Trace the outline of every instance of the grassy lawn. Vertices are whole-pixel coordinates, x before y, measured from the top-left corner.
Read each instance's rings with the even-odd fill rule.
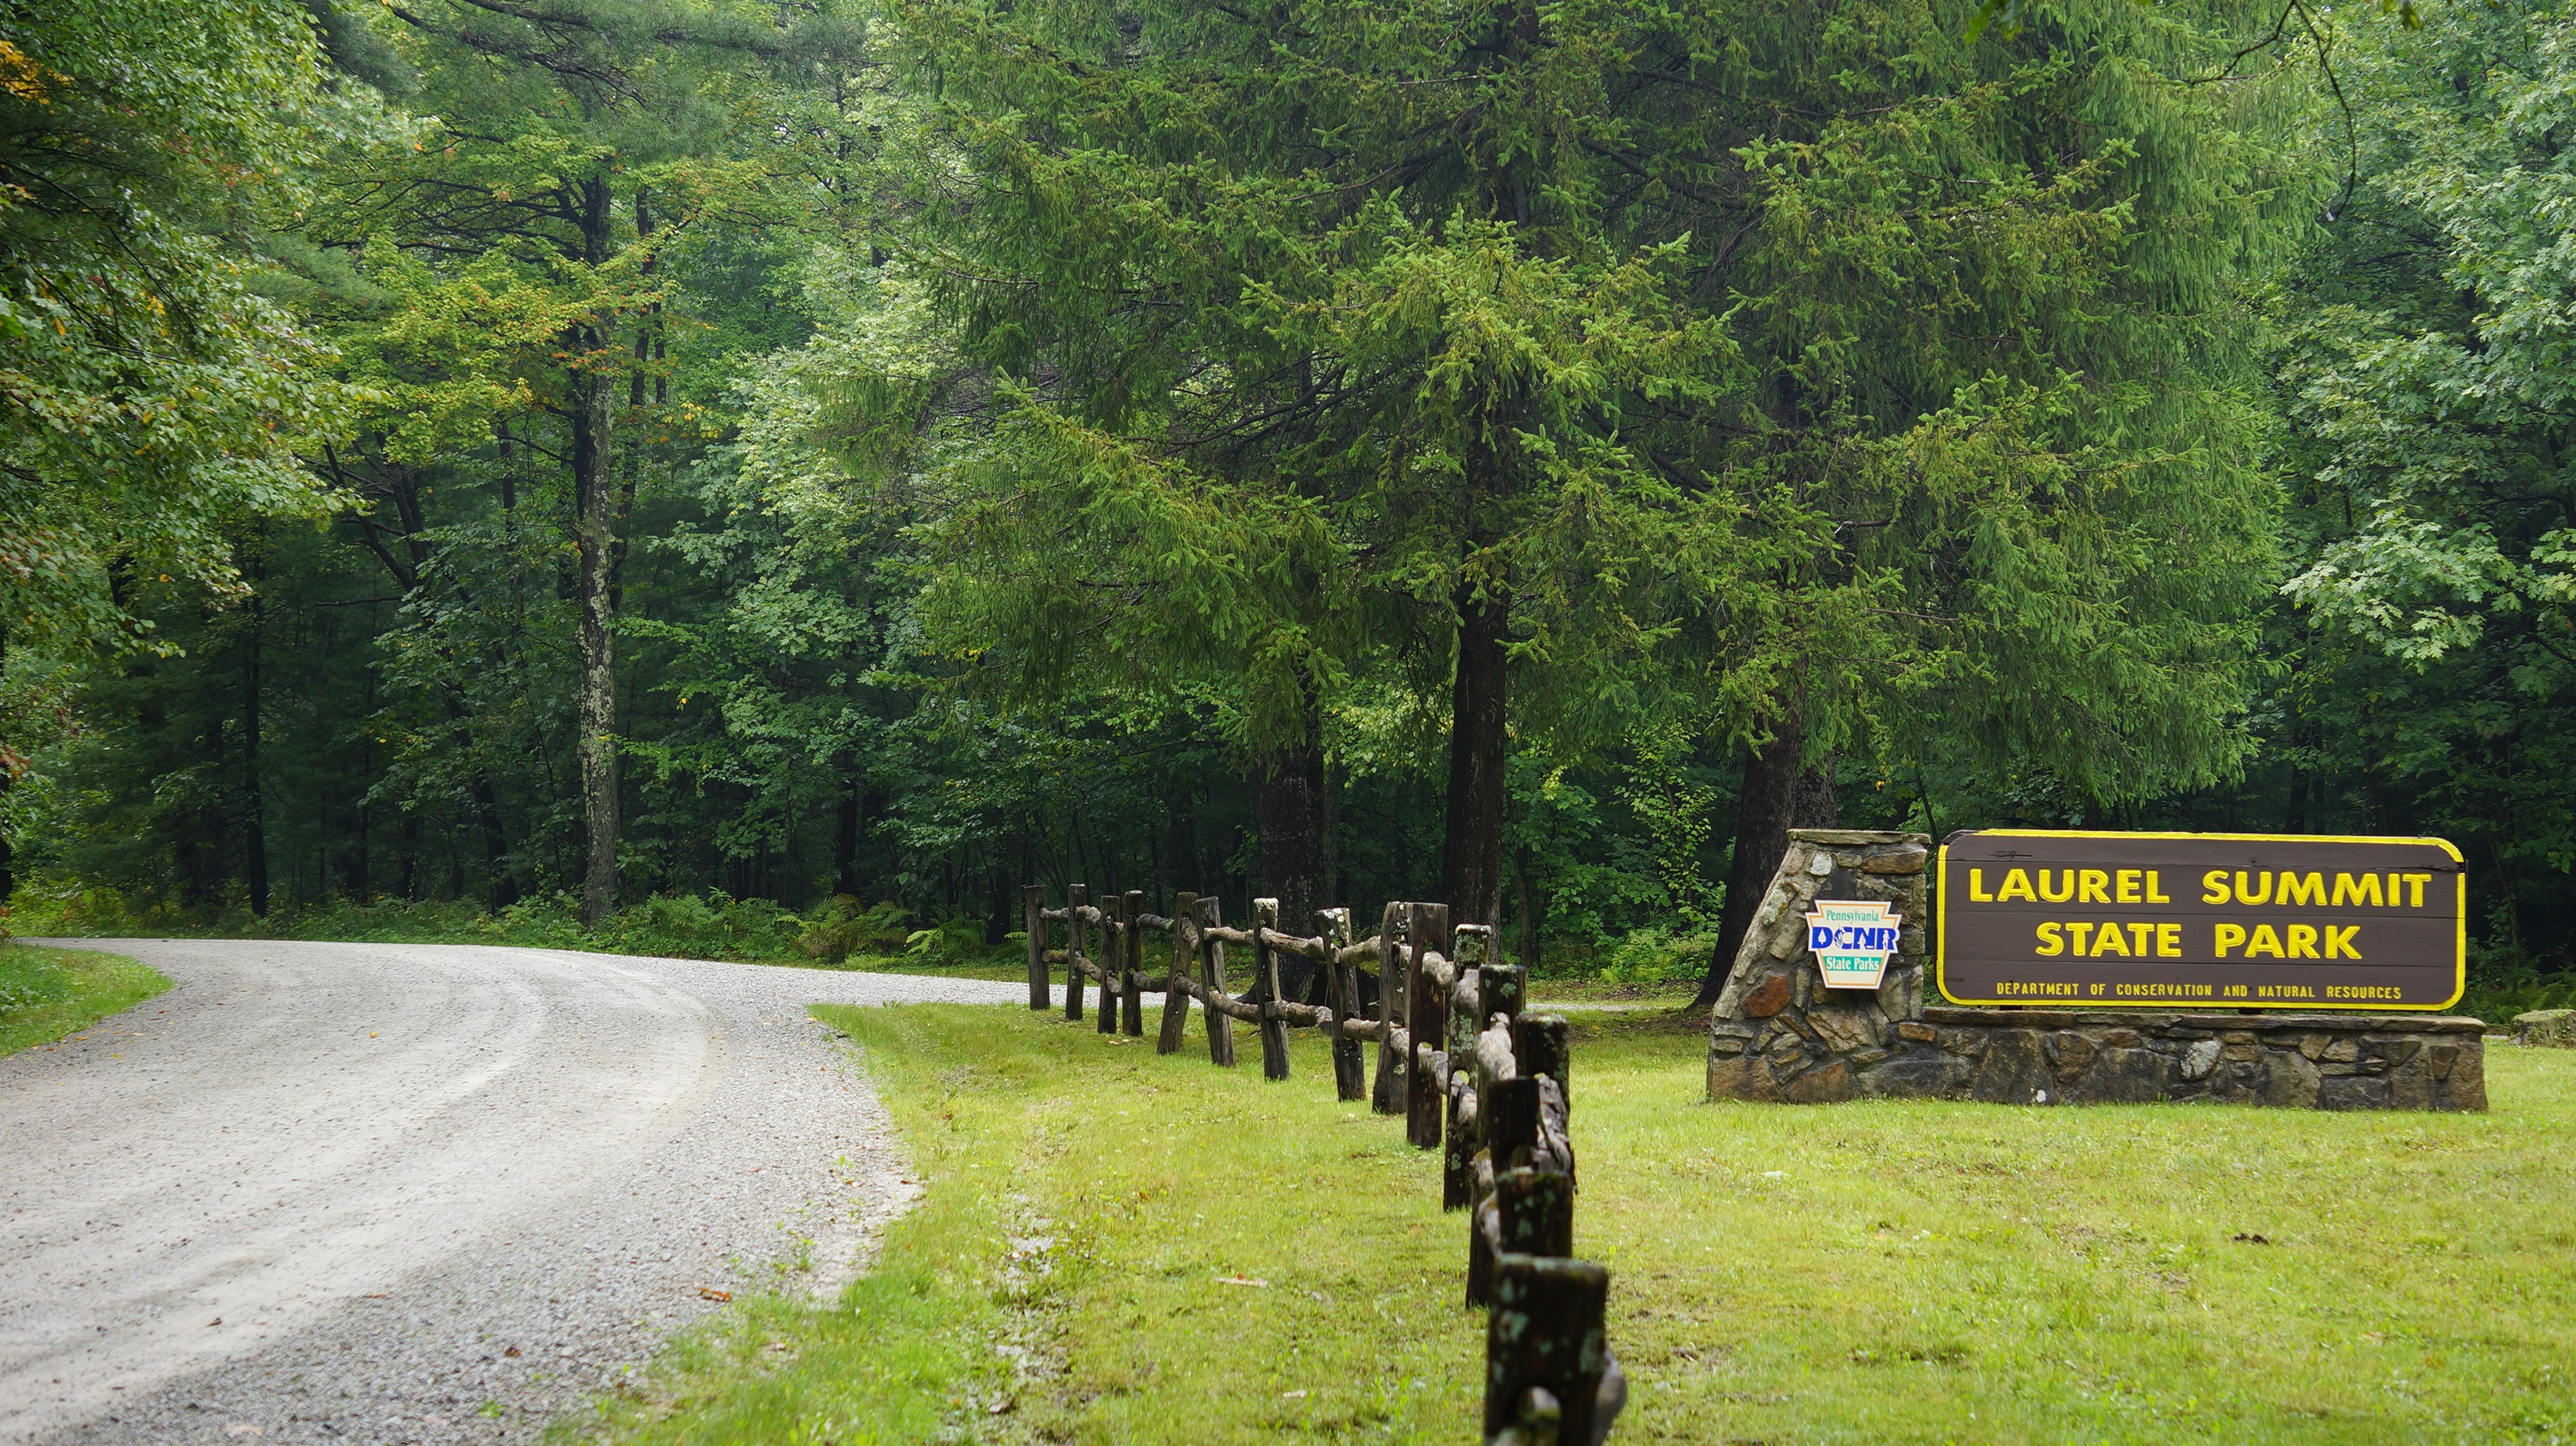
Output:
[[[0,941],[0,1056],[63,1038],[108,1015],[127,1009],[168,989],[168,979],[128,958],[82,950],[64,950]]]
[[[1584,1168],[1577,1247],[1614,1267],[1612,1337],[1635,1387],[1616,1441],[2554,1441],[2576,1432],[2576,1054],[2496,1048],[2488,1117],[2310,1114],[2196,1106],[2036,1110],[1916,1102],[1804,1108],[1701,1103],[1701,1036],[1656,1014],[1594,1015],[1581,1026],[1573,1084],[1575,1137]],[[1194,1022],[1191,1053],[1172,1058],[1022,1010],[944,1007],[820,1011],[852,1036],[908,1139],[928,1194],[890,1233],[883,1264],[830,1311],[752,1302],[676,1349],[653,1390],[565,1430],[635,1441],[1219,1443],[1286,1439],[1473,1441],[1483,1318],[1459,1305],[1465,1222],[1438,1210],[1435,1160],[1404,1147],[1397,1122],[1333,1101],[1321,1042],[1302,1040],[1290,1083],[1265,1084],[1247,1031],[1238,1070],[1211,1068]]]

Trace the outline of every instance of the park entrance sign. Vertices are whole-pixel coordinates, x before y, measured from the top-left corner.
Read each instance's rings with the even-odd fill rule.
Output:
[[[2149,1008],[2442,1010],[2458,1001],[2465,984],[2465,875],[2459,851],[2441,839],[2271,835],[1975,830],[1952,834],[1938,857],[1936,978],[1941,995],[1955,1004]]]

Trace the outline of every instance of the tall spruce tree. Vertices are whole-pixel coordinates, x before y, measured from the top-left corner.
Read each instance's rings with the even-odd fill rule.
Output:
[[[1433,644],[1449,704],[1446,894],[1467,919],[1499,913],[1504,763],[1514,731],[1594,740],[1677,708],[1746,744],[1738,878],[1767,873],[1779,796],[1893,699],[2109,800],[2216,777],[2233,764],[2248,673],[2243,618],[2268,578],[2271,483],[2257,462],[2244,294],[2309,214],[2309,197],[2275,165],[2290,108],[2279,79],[2192,85],[2257,17],[2223,8],[2151,13],[2109,0],[1970,42],[1968,6],[1335,6],[933,5],[908,18],[918,72],[936,80],[973,179],[930,194],[924,243],[971,356],[1025,387],[999,448],[1026,468],[1009,503],[1035,518],[1088,517],[1083,551],[1109,568],[1134,517],[1087,511],[1112,475],[1170,515],[1219,497],[1206,438],[1265,443],[1254,486],[1324,523],[1340,596],[1381,600],[1379,645]],[[1044,603],[1059,636],[1079,635],[1089,573],[1076,564]]]
[[[690,418],[653,420],[669,402],[668,280],[659,259],[691,231],[762,211],[764,166],[745,146],[778,111],[761,103],[762,75],[777,69],[810,86],[815,70],[854,64],[859,32],[830,10],[719,3],[571,3],[532,9],[467,0],[436,0],[391,11],[383,31],[421,78],[415,106],[435,118],[417,139],[352,169],[341,209],[315,229],[324,242],[368,252],[370,282],[398,302],[361,342],[390,401],[370,447],[328,459],[334,478],[394,513],[389,527],[362,513],[359,526],[407,592],[424,562],[418,507],[406,505],[424,461],[492,444],[553,459],[570,490],[562,525],[573,554],[576,729],[584,839],[582,917],[595,923],[616,905],[622,828],[617,650],[621,579],[640,468],[653,436],[694,438]],[[401,538],[407,558],[379,534]]]

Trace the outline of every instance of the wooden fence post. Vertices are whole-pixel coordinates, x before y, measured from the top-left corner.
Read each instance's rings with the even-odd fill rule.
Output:
[[[1402,936],[1410,917],[1404,905],[1391,901],[1385,905],[1379,935],[1379,1036],[1378,1067],[1371,1105],[1375,1113],[1392,1115],[1404,1112],[1406,1061],[1404,1052],[1396,1048],[1395,1036],[1410,1024],[1404,1004]]]
[[[1143,928],[1142,919],[1145,912],[1145,896],[1142,891],[1131,890],[1125,894],[1123,912],[1126,936],[1123,963],[1121,1029],[1126,1036],[1142,1038],[1142,1016],[1141,993]]]
[[[1407,944],[1407,992],[1410,1020],[1410,1055],[1406,1094],[1409,1141],[1419,1149],[1438,1149],[1441,1144],[1446,1085],[1443,1051],[1449,1002],[1448,992],[1428,966],[1447,959],[1450,905],[1439,903],[1411,903]]]
[[[1231,1027],[1232,1019],[1217,1004],[1226,992],[1224,942],[1207,937],[1203,942],[1204,984],[1207,994],[1205,1011],[1208,1029],[1211,1063],[1231,1067],[1237,1062]],[[1204,896],[1199,901],[1201,924],[1212,927],[1222,927],[1221,900],[1216,896]]]
[[[1067,932],[1066,956],[1067,974],[1065,1019],[1079,1022],[1083,1017],[1084,979],[1081,966],[1086,928],[1082,915],[1088,898],[1087,886],[1079,883],[1069,886],[1066,912]]]
[[[1495,1260],[1507,1253],[1565,1256],[1572,1254],[1573,1191],[1571,1177],[1555,1170],[1525,1166],[1504,1171],[1492,1178],[1492,1189],[1475,1207],[1471,1228],[1465,1299],[1470,1308],[1492,1306]]]
[[[1498,1257],[1495,1264],[1495,1302],[1488,1319],[1487,1377],[1484,1404],[1484,1438],[1492,1446],[1552,1440],[1560,1446],[1594,1446],[1609,1423],[1602,1416],[1604,1378],[1611,1366],[1604,1330],[1608,1271],[1594,1262],[1513,1253]]]
[[[1047,925],[1043,916],[1046,891],[1044,885],[1024,885],[1024,924],[1027,940],[1027,968],[1029,991],[1029,1008],[1034,1011],[1045,1011],[1051,1007],[1050,983],[1045,956]]]
[[[1121,921],[1121,897],[1115,890],[1103,894],[1100,905],[1102,939],[1098,962],[1100,991],[1096,1033],[1113,1036],[1118,1030],[1121,1002],[1118,990],[1118,976],[1125,952],[1125,931],[1129,926]]]
[[[1514,1052],[1521,1075],[1539,1079],[1539,1143],[1549,1153],[1561,1159],[1570,1178],[1576,1173],[1570,1138],[1570,1025],[1563,1016],[1550,1014],[1525,1014],[1513,1022]],[[1498,1156],[1495,1164],[1499,1170],[1503,1163]]]
[[[1500,1014],[1514,1021],[1526,1010],[1526,972],[1525,965],[1490,963],[1481,969],[1480,991],[1482,1019],[1478,1022],[1478,1032],[1489,1026],[1493,1015]]]
[[[1570,1025],[1563,1016],[1550,1014],[1526,1014],[1515,1018],[1513,1026],[1514,1053],[1519,1073],[1525,1076],[1544,1074],[1556,1080],[1569,1103]]]
[[[1350,911],[1345,907],[1319,911],[1327,950],[1328,999],[1336,1021],[1331,1046],[1338,1100],[1356,1101],[1367,1097],[1366,1069],[1360,1041],[1341,1032],[1341,1023],[1360,1018],[1357,965],[1342,962],[1339,951],[1351,943]]]
[[[1290,1074],[1288,1026],[1278,1007],[1281,999],[1277,950],[1267,943],[1263,930],[1276,931],[1279,919],[1279,901],[1273,897],[1253,900],[1254,967],[1255,977],[1252,994],[1261,1011],[1259,1026],[1265,1079],[1286,1080]]]
[[[1491,1166],[1497,1178],[1506,1171],[1526,1165],[1537,1154],[1541,1139],[1541,1087],[1535,1076],[1519,1075],[1494,1082],[1481,1096],[1479,1113]]]
[[[1473,1072],[1464,1065],[1471,1060],[1484,1012],[1481,1003],[1481,970],[1491,954],[1490,928],[1480,925],[1458,925],[1452,930],[1457,974],[1451,987],[1443,1056],[1452,1063],[1445,1081],[1446,1126],[1444,1134],[1443,1210],[1464,1209],[1472,1204],[1472,1160],[1477,1141],[1468,1126],[1475,1119],[1476,1101]]]
[[[1184,892],[1175,894],[1172,919],[1172,943],[1166,987],[1166,1007],[1158,1038],[1157,1053],[1167,1055],[1177,1053],[1183,1045],[1190,999],[1189,980],[1195,961],[1198,937],[1196,894]]]
[[[1525,1167],[1499,1173],[1494,1180],[1500,1243],[1503,1252],[1551,1256],[1572,1256],[1574,1193],[1571,1177],[1555,1171]]]

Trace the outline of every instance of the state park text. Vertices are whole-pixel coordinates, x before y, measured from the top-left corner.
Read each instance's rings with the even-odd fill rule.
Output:
[[[2186,834],[2121,834],[1994,830],[1955,834],[1943,848],[1938,869],[1938,982],[1943,995],[1957,1003],[2065,1003],[2237,1007],[2448,1007],[2464,983],[2466,878],[2456,851],[2440,840]]]

